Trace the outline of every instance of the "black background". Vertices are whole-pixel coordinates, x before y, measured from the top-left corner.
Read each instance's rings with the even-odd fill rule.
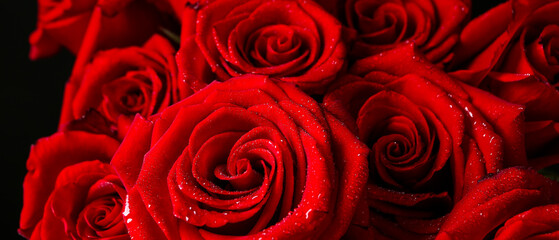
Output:
[[[3,232],[0,235],[2,239],[23,239],[16,233],[19,225],[19,216],[22,206],[22,185],[25,172],[25,164],[31,145],[39,138],[50,135],[56,132],[62,100],[64,85],[69,76],[74,59],[73,55],[64,49],[51,58],[35,61],[30,61],[28,57],[29,48],[28,36],[35,29],[37,9],[37,3],[32,0],[18,0],[14,1],[0,1],[0,31],[0,54],[1,58],[0,65],[0,163],[1,174],[0,191],[1,198],[0,217]]]
[[[0,147],[0,168],[2,168],[0,193],[1,197],[0,218],[3,231],[1,239],[23,239],[17,235],[17,229],[19,225],[19,216],[22,206],[22,185],[25,172],[25,163],[29,153],[30,146],[39,138],[51,135],[56,131],[58,122],[63,93],[64,85],[70,74],[74,58],[72,54],[63,49],[56,55],[50,58],[34,61],[28,59],[29,46],[28,37],[35,27],[37,8],[37,3],[32,0],[17,0],[15,1],[0,1],[0,34],[0,54],[1,58],[0,65]],[[474,1],[475,10],[473,14],[478,14],[488,7],[502,1]]]

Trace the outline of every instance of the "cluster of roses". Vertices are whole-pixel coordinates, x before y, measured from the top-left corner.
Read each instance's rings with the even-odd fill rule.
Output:
[[[63,47],[77,54],[74,67],[65,89],[59,131],[36,142],[29,155],[19,233],[29,239],[287,239],[488,239],[559,238],[559,183],[539,174],[537,170],[559,164],[559,1],[539,0],[510,0],[472,18],[476,4],[466,0],[225,0],[187,1],[121,0],[39,1],[38,29],[31,35],[31,59],[46,57]]]

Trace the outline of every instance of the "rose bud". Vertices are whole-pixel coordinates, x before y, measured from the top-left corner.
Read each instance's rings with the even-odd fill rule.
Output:
[[[108,163],[119,146],[119,142],[113,138],[102,134],[94,134],[82,131],[65,131],[56,133],[51,136],[40,139],[32,146],[27,163],[27,168],[28,172],[24,179],[23,188],[23,206],[20,219],[20,226],[19,233],[26,238],[30,238],[32,233],[36,231],[36,226],[44,217],[44,211],[48,199],[52,194],[55,188],[55,183],[61,171],[67,167],[81,162],[97,160]]]
[[[224,0],[211,2],[196,13],[184,11],[181,48],[177,55],[179,70],[194,90],[200,89],[215,79],[222,81],[249,73],[269,76],[279,81],[293,83],[310,94],[321,94],[327,85],[335,79],[345,63],[346,51],[341,34],[341,23],[312,1],[294,0],[271,1],[257,0]],[[201,59],[206,59],[208,67],[201,69]],[[216,76],[209,76],[208,71]]]
[[[420,238],[435,234],[443,218],[458,200],[482,178],[505,167],[526,164],[522,129],[523,119],[521,106],[508,103],[488,93],[466,85],[452,78],[417,54],[411,44],[384,53],[357,61],[350,69],[349,74],[334,85],[324,98],[324,107],[344,121],[371,150],[369,157],[369,179],[367,200],[370,210],[370,222],[373,235],[399,239]]]
[[[527,123],[526,146],[531,165],[540,168],[559,163],[559,87],[559,16],[555,13],[559,12],[559,2],[543,0],[525,1],[512,0],[498,5],[470,22],[465,28],[460,37],[461,41],[455,50],[456,54],[452,75],[471,85],[484,89],[503,99],[513,103],[524,105]],[[532,140],[536,140],[538,144],[531,144]]]
[[[182,98],[190,94],[190,90],[177,81],[177,68],[174,58],[175,51],[172,45],[165,39],[159,35],[155,35],[141,47],[120,48],[98,52],[86,67],[78,82],[69,82],[66,88],[66,95],[64,100],[61,121],[62,125],[74,119],[78,119],[91,109],[95,109],[118,129],[119,139],[123,137],[135,114],[139,114],[146,117],[154,114]]]
[[[500,172],[496,175],[483,180],[477,185],[459,202],[448,216],[442,227],[436,239],[440,240],[451,239],[465,239],[480,240],[492,238],[497,240],[506,239],[556,239],[559,233],[559,204],[559,185],[555,182],[540,175],[535,171],[522,168],[510,168]]]
[[[130,212],[124,218],[132,237],[155,239],[207,239],[235,237],[287,239],[340,238],[347,230],[364,192],[368,172],[366,158],[368,150],[341,122],[328,113],[323,111],[319,104],[294,86],[284,83],[276,83],[264,76],[248,75],[223,82],[216,82],[158,114],[146,120],[138,116],[111,163],[122,178],[129,194],[128,205]]]

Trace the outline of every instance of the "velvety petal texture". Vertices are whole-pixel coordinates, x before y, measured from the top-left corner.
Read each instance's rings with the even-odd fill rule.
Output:
[[[139,114],[145,117],[152,115],[190,94],[190,89],[177,81],[177,66],[175,60],[175,49],[166,39],[159,35],[154,35],[141,47],[117,48],[99,52],[85,68],[83,75],[76,81],[68,81],[61,117],[61,124],[79,118],[92,109],[100,113],[114,128],[118,129],[119,138],[123,137],[135,114]]]
[[[188,65],[180,69],[187,81],[195,88],[203,87],[215,79],[222,81],[245,74],[256,74],[269,76],[279,81],[293,83],[309,93],[322,93],[327,85],[334,79],[343,66],[346,53],[346,49],[342,39],[342,27],[339,21],[330,15],[313,1],[291,0],[274,1],[256,0],[247,1],[241,0],[214,1],[200,9],[195,18],[195,28],[185,29],[185,25],[189,25],[194,21],[188,17],[183,17],[183,27],[181,48],[190,49],[195,48],[201,52],[215,76],[211,78],[206,78],[198,75],[187,76],[193,74]],[[187,54],[182,61],[189,61],[194,60],[192,56]]]
[[[18,233],[28,240],[128,239],[151,240],[345,239],[420,240],[559,239],[559,21],[559,0],[78,0],[38,0],[37,26],[29,38],[31,60],[48,57],[62,49],[76,55],[65,86],[59,124],[56,132],[35,142],[29,153]]]
[[[51,239],[108,239],[121,240],[130,239],[123,221],[124,202],[126,191],[110,165],[97,160],[82,162],[64,168],[57,177],[55,186],[46,203],[44,209],[43,217],[31,236],[30,240]]]
[[[355,31],[356,39],[351,51],[351,55],[360,58],[375,55],[403,44],[414,42],[421,52],[425,54],[427,60],[441,65],[449,62],[453,59],[452,49],[457,44],[462,27],[468,20],[470,9],[470,1],[456,0],[350,0],[345,2],[345,16],[348,27]]]
[[[456,81],[418,55],[412,45],[407,45],[356,62],[345,77],[324,97],[324,107],[344,121],[371,150],[369,157],[369,180],[367,202],[370,209],[370,222],[374,236],[383,235],[387,237],[401,239],[428,237],[436,232],[441,220],[452,208],[477,182],[488,174],[494,174],[505,166],[526,165],[523,130],[523,110],[521,106],[508,103],[489,94]]]
[[[525,239],[555,239],[559,238],[559,204],[558,203],[536,207],[515,216],[507,220],[504,226],[498,230],[495,239],[499,240],[510,239],[515,237]]]
[[[496,239],[557,239],[559,228],[559,216],[558,212],[559,192],[557,183],[540,175],[533,170],[522,168],[509,168],[483,180],[459,202],[448,216],[447,220],[443,225],[436,239],[440,240],[447,239],[463,239],[482,240],[492,236]]]
[[[124,217],[132,237],[144,239],[235,239],[239,237],[260,238],[328,239],[341,237],[349,227],[365,189],[368,173],[366,157],[369,150],[338,119],[322,109],[318,103],[298,89],[286,83],[276,83],[265,76],[248,75],[223,82],[215,82],[200,91],[147,120],[138,116],[111,163],[123,179],[129,194],[127,206],[130,211]]]
[[[91,20],[101,25],[103,29],[99,32],[97,49],[104,49],[134,45],[140,45],[158,30],[158,26],[164,21],[164,17],[150,4],[143,0],[118,0],[114,1],[94,0],[77,1],[73,0],[58,1],[54,0],[38,0],[38,16],[36,29],[30,36],[29,40],[31,47],[29,55],[31,59],[36,59],[49,56],[57,52],[61,46],[76,54],[79,50]],[[92,20],[93,12],[96,7],[100,7],[103,14]]]
[[[536,125],[541,125],[551,121],[556,125],[559,121],[559,18],[556,13],[559,9],[559,2],[546,0],[527,1],[517,0],[512,0],[501,4],[488,11],[470,22],[461,34],[459,43],[454,52],[456,56],[450,71],[452,75],[469,84],[486,90],[507,101],[525,106],[526,120]],[[539,168],[555,164],[559,158],[557,153],[540,152],[528,145],[529,159],[533,166]],[[546,144],[552,149],[559,149],[559,137],[550,138],[545,132],[541,137],[548,140]],[[543,162],[542,158],[551,159],[547,163]]]
[[[22,212],[21,212],[19,233],[23,236],[29,238],[36,228],[36,226],[44,217],[44,211],[47,201],[56,187],[55,183],[62,170],[69,166],[86,161],[97,160],[108,163],[119,145],[118,141],[108,136],[100,134],[94,134],[81,131],[64,131],[38,140],[36,144],[32,146],[29,157],[27,161],[27,168],[28,172],[25,178],[23,196],[24,202]]]

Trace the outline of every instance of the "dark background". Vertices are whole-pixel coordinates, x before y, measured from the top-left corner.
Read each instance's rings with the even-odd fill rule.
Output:
[[[0,65],[0,147],[0,167],[4,171],[1,175],[1,211],[3,216],[0,218],[3,231],[1,239],[23,239],[16,233],[19,225],[19,216],[22,206],[22,185],[24,176],[26,172],[25,163],[29,153],[30,146],[39,138],[51,135],[56,132],[63,94],[64,84],[69,77],[74,59],[74,56],[64,49],[53,57],[36,61],[29,61],[28,56],[29,49],[28,37],[35,27],[37,8],[37,2],[32,0],[24,1],[0,1],[1,58]],[[502,1],[480,1],[472,3],[476,8],[473,14],[477,15],[485,9]]]
[[[25,164],[31,145],[38,139],[52,134],[56,131],[62,100],[64,85],[69,76],[73,64],[74,56],[64,49],[51,58],[31,62],[28,58],[29,47],[28,36],[35,28],[37,9],[36,0],[0,1],[0,31],[0,54],[1,58],[0,65],[0,165],[2,171],[0,183],[1,207],[2,218],[0,216],[2,232],[0,235],[2,239],[23,239],[16,233],[19,225],[19,216],[22,206],[22,185],[25,172]]]

